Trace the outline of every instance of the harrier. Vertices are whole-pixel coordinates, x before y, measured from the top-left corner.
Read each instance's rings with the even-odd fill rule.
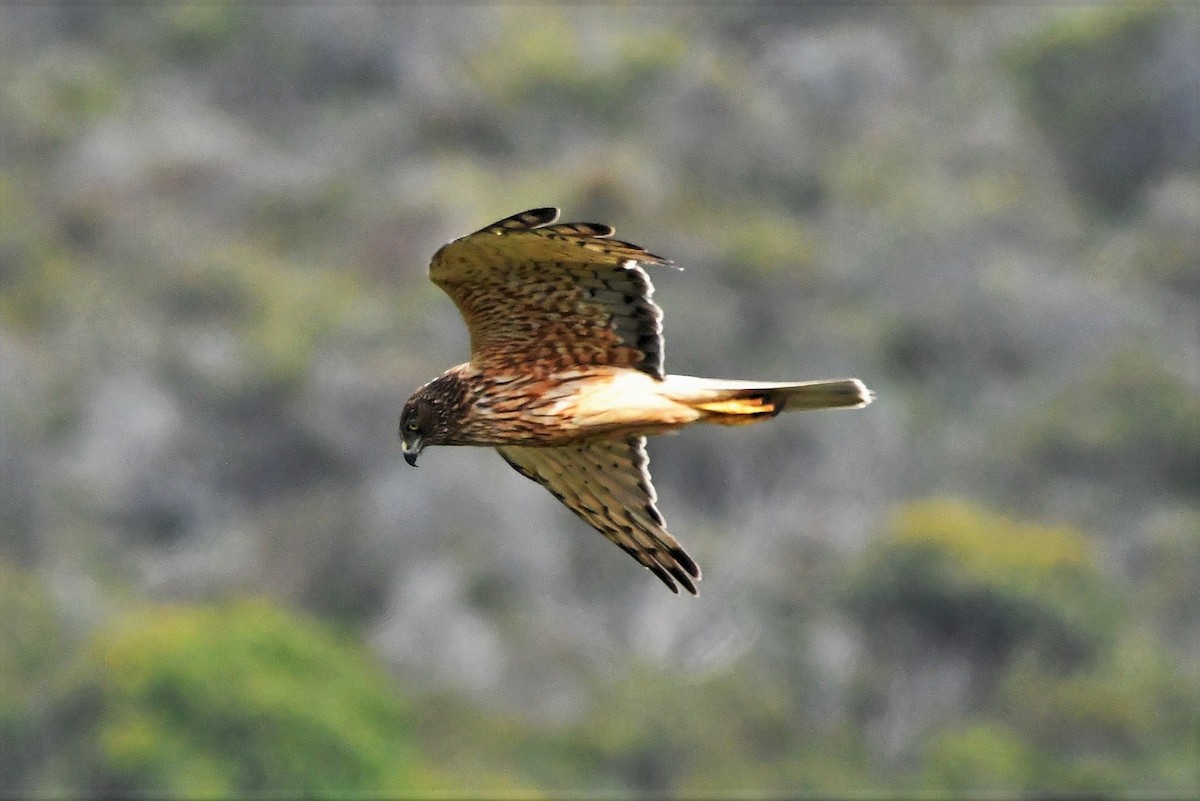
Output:
[[[453,299],[469,328],[471,359],[418,388],[402,409],[399,426],[405,460],[413,466],[427,445],[492,446],[520,474],[538,483],[678,593],[678,583],[694,595],[702,571],[666,529],[647,466],[646,436],[669,432],[697,422],[737,425],[768,420],[783,411],[866,406],[874,395],[857,379],[781,383],[711,379],[664,374],[660,308],[651,300],[653,289],[643,265],[666,266],[670,261],[612,237],[615,229],[599,223],[557,223],[558,209],[541,207],[514,215],[441,247],[432,259],[428,276]]]

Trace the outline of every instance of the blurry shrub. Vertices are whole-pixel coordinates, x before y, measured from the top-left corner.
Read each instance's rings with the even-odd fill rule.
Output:
[[[540,9],[536,26],[529,24],[528,14],[518,8],[502,17],[502,31],[477,49],[471,67],[471,77],[478,82],[478,88],[514,111],[529,103],[554,111],[551,121],[565,121],[573,127],[596,127],[615,132],[643,115],[650,107],[637,101],[654,79],[669,75],[682,61],[688,49],[683,32],[660,26],[649,29],[615,26],[584,31],[570,19],[572,11],[549,8]],[[523,123],[531,122],[527,115],[522,117]]]
[[[1200,214],[1200,172],[1195,171],[1187,173],[1173,173],[1154,186],[1147,189],[1145,216],[1138,225],[1115,228],[1094,244],[1094,253],[1086,258],[1096,272],[1110,281],[1112,277],[1130,282],[1149,281],[1151,286],[1193,302],[1200,302]]]
[[[436,764],[425,764],[419,772],[424,796],[432,798],[522,798],[533,799],[547,797],[537,792],[524,776],[519,755],[526,755],[534,735],[531,725],[515,716],[481,708],[475,701],[460,693],[427,693],[413,697],[413,715],[416,731],[425,753],[436,754]],[[539,750],[538,759],[547,760],[551,754]]]
[[[928,232],[935,223],[943,230],[958,222],[951,214],[958,215],[962,210],[962,199],[953,193],[962,187],[949,186],[942,172],[922,150],[922,133],[912,125],[896,123],[890,130],[867,131],[860,139],[846,141],[825,164],[823,179],[834,201],[881,216],[894,229]]]
[[[1145,679],[1131,683],[1129,676],[1123,677],[1094,672],[1064,677],[1051,675],[1030,661],[1022,660],[1008,672],[1002,689],[1000,705],[1020,726],[1040,743],[1064,751],[1084,751],[1096,748],[1111,747],[1119,751],[1130,750],[1139,735],[1149,724],[1150,700],[1155,696],[1139,694],[1138,687]]]
[[[324,797],[354,794],[394,795],[410,789],[410,736],[407,715],[384,674],[365,653],[314,624],[290,616],[264,602],[246,602],[217,608],[160,607],[130,614],[96,638],[82,660],[68,706],[80,773],[87,793],[106,796],[213,797],[236,795]]]
[[[1140,589],[1134,601],[1138,608],[1154,620],[1171,645],[1183,652],[1200,652],[1200,524],[1200,509],[1181,509],[1174,512],[1161,514],[1135,541],[1130,557],[1131,579]]]
[[[874,788],[852,735],[837,731],[818,732],[805,714],[811,703],[783,678],[740,663],[711,676],[682,681],[676,669],[640,666],[596,697],[591,714],[578,725],[542,745],[539,753],[554,756],[538,769],[543,787],[585,787],[604,794],[619,793],[640,797],[674,795],[687,798],[729,795],[818,794],[832,795]]]
[[[727,738],[732,740],[740,722],[718,712],[724,708],[718,697],[699,688],[675,685],[664,671],[634,665],[625,681],[604,685],[589,714],[576,723],[558,731],[526,730],[514,739],[509,760],[525,774],[534,777],[540,786],[565,790],[582,787],[600,795],[660,795],[676,791],[678,780],[694,766],[694,746],[705,726],[702,711],[723,721]],[[704,703],[696,703],[697,695],[704,697]],[[647,715],[650,709],[657,709],[659,714]]]
[[[1011,52],[1008,61],[1021,92],[1023,104],[1051,142],[1073,184],[1100,210],[1117,213],[1126,209],[1146,180],[1166,163],[1173,119],[1180,98],[1174,97],[1159,60],[1165,30],[1173,23],[1168,9],[1153,5],[1121,5],[1114,7],[1078,10],[1063,15]]]
[[[964,649],[995,666],[1017,651],[1031,649],[1059,667],[1070,668],[1091,655],[1111,626],[1111,611],[1082,533],[1074,529],[1014,521],[956,500],[930,500],[906,504],[894,517],[888,532],[868,549],[847,591],[846,604],[868,633],[887,632],[900,622],[932,644]]]
[[[667,797],[701,798],[746,795],[842,794],[876,788],[850,731],[827,729],[818,733],[804,715],[812,700],[797,694],[777,676],[770,676],[741,663],[704,678],[692,673],[680,674],[677,666],[636,665],[618,679],[589,685],[589,709],[563,726],[548,726],[488,712],[458,696],[417,698],[420,739],[427,753],[437,753],[439,772],[453,780],[431,784],[461,796],[471,788],[481,788],[490,795],[530,796],[531,781],[550,797]]]
[[[966,404],[985,388],[980,375],[1019,378],[1030,370],[1038,346],[1028,330],[1023,330],[1009,310],[999,308],[995,298],[978,298],[953,303],[953,308],[940,308],[934,303],[899,315],[882,317],[877,334],[885,368],[896,380],[919,385],[925,390],[934,389],[947,398]]]
[[[34,156],[60,147],[86,131],[86,127],[117,108],[120,99],[119,82],[111,64],[86,47],[43,47],[34,58],[12,62],[13,70],[0,85],[0,121],[11,130],[8,145],[21,144],[29,146]]]
[[[930,742],[924,760],[924,771],[927,784],[940,792],[978,794],[982,792],[1000,792],[1012,797],[1016,792],[1030,786],[1036,773],[1036,752],[1033,746],[1005,726],[993,723],[978,723],[939,732]]]
[[[811,280],[817,259],[816,238],[803,224],[785,215],[773,215],[769,213],[747,214],[742,218],[728,222],[718,228],[723,231],[718,262],[722,265],[730,281],[751,283],[760,282],[764,274],[773,273],[801,283]]]
[[[293,253],[311,253],[332,241],[341,242],[336,233],[354,224],[349,218],[354,208],[354,193],[352,183],[343,179],[332,179],[308,191],[298,192],[288,187],[260,191],[246,221],[246,228],[260,241],[273,242]],[[339,259],[343,254],[333,253],[330,258]]]
[[[55,676],[69,654],[72,644],[55,604],[36,577],[0,562],[0,797],[28,796],[48,749],[49,701]]]
[[[1019,660],[1005,677],[997,697],[997,710],[1044,753],[1055,756],[1046,765],[1042,784],[1074,792],[1135,790],[1142,795],[1161,797],[1183,797],[1196,792],[1196,754],[1200,752],[1200,673],[1177,663],[1145,632],[1130,628],[1094,670],[1066,677],[1049,674],[1032,660]]]
[[[160,35],[172,54],[185,63],[195,63],[211,57],[230,45],[251,19],[241,4],[229,2],[170,4],[159,9],[148,9],[152,13],[141,18],[160,14],[163,29]]]
[[[1034,473],[1065,473],[1115,485],[1132,484],[1139,493],[1171,491],[1195,498],[1200,494],[1200,392],[1148,354],[1130,347],[1073,382],[1045,407],[1037,410],[1017,441],[1019,461]]]
[[[330,271],[310,271],[284,263],[270,251],[249,246],[219,249],[206,259],[185,266],[159,293],[159,303],[172,322],[188,334],[181,344],[186,352],[211,336],[215,341],[229,343],[217,359],[191,353],[181,364],[201,392],[219,399],[296,386],[306,375],[319,338],[334,328],[357,294],[352,278]]]
[[[73,282],[79,279],[74,265],[55,243],[45,218],[28,195],[22,191],[16,177],[7,173],[0,173],[0,323],[22,330],[38,329],[56,314],[63,314],[64,295],[69,296]]]

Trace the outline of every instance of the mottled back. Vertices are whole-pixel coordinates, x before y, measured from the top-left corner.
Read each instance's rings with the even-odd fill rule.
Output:
[[[635,368],[661,379],[663,375],[662,310],[650,299],[654,288],[640,264],[670,265],[669,261],[630,243],[611,238],[615,230],[608,225],[586,223],[555,223],[559,210],[545,207],[514,215],[443,246],[432,258],[430,278],[454,300],[469,328],[472,366],[496,373],[546,374],[577,366],[600,365]]]

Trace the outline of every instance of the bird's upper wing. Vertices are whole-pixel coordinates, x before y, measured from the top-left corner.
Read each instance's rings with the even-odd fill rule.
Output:
[[[596,440],[560,447],[501,446],[496,450],[519,473],[541,484],[570,509],[649,569],[674,592],[678,592],[676,581],[695,596],[697,592],[694,581],[701,578],[700,569],[665,527],[664,519],[655,505],[656,495],[650,477],[644,437],[632,436],[623,439]]]
[[[640,264],[666,264],[670,262],[635,245],[611,238],[614,230],[608,225],[585,223],[555,223],[559,210],[545,207],[517,214],[443,246],[433,257],[429,273],[431,280],[449,294],[460,310],[470,332],[472,365],[503,372],[552,372],[577,365],[603,365],[637,368],[661,380],[664,374],[660,308],[650,299],[654,288]]]

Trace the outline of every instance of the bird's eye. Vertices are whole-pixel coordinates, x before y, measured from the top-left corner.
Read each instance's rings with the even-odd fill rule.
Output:
[[[406,430],[413,432],[417,432],[420,427],[416,420],[409,420],[405,426]]]

